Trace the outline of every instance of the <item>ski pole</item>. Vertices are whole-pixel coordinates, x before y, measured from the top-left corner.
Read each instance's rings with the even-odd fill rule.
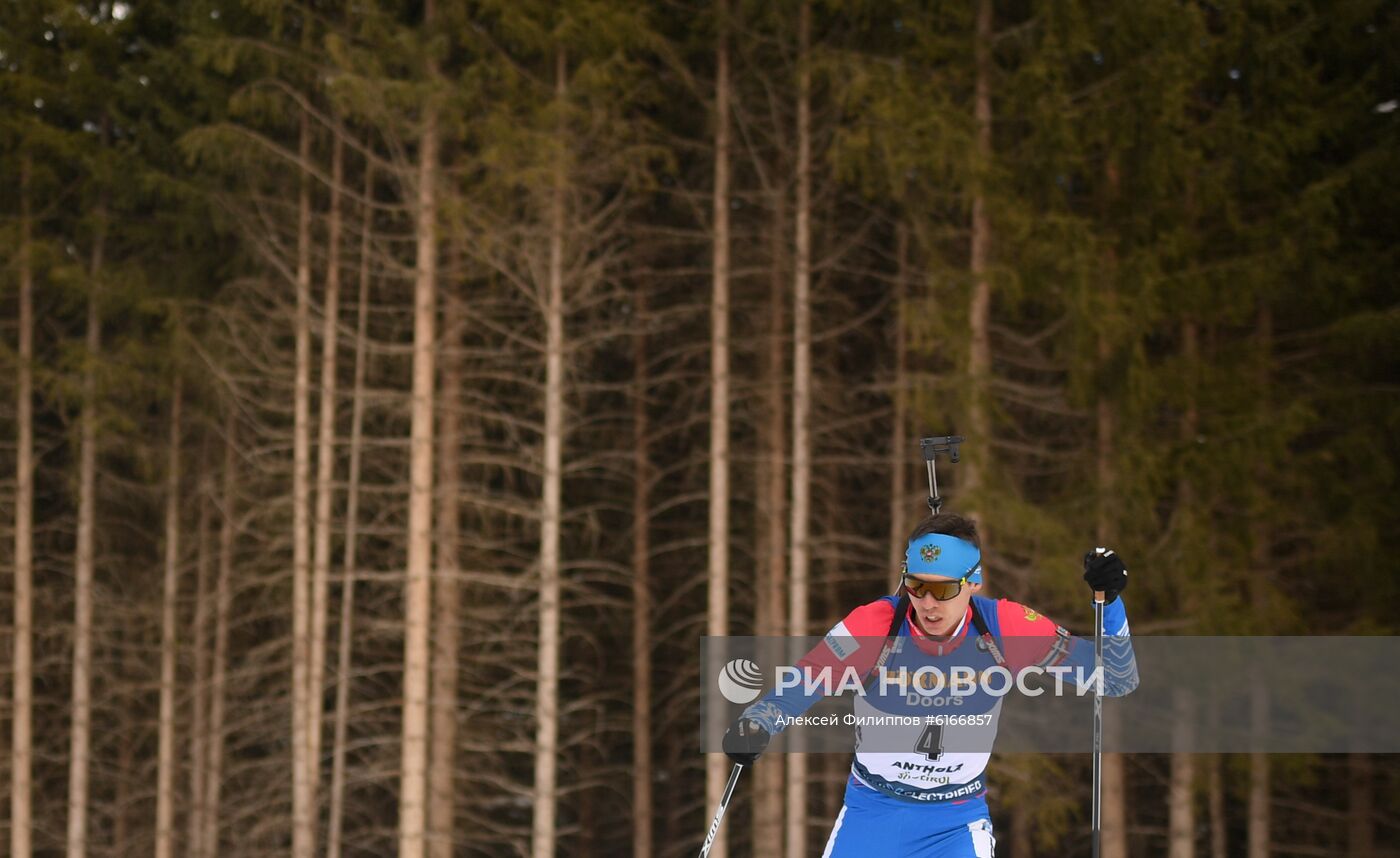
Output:
[[[1092,757],[1092,809],[1091,814],[1092,836],[1092,858],[1099,858],[1101,838],[1102,774],[1102,673],[1095,687]],[[1095,670],[1101,672],[1103,665],[1103,631],[1102,633],[1105,594],[1100,591],[1094,591],[1095,617],[1094,636]]]
[[[735,763],[723,793],[717,810],[710,826],[705,840],[699,854],[699,858],[706,858],[709,854],[740,775],[744,767],[742,763]]]

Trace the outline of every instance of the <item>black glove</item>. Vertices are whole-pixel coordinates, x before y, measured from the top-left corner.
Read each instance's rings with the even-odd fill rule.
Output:
[[[1120,557],[1110,549],[1099,547],[1084,556],[1084,579],[1092,591],[1105,593],[1105,604],[1113,602],[1127,585],[1127,570]]]
[[[723,749],[727,756],[735,762],[747,766],[751,765],[766,748],[770,740],[770,735],[759,723],[741,716],[726,732],[723,742]]]

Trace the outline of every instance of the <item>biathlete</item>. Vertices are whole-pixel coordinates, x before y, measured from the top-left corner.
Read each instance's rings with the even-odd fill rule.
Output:
[[[921,521],[909,539],[899,593],[853,609],[798,665],[804,668],[854,668],[870,682],[877,671],[885,675],[942,657],[987,666],[995,663],[1012,672],[1028,667],[1094,667],[1093,642],[1073,637],[1046,617],[1015,601],[979,597],[983,573],[975,523],[956,514],[938,514]],[[866,858],[870,856],[904,856],[908,858],[992,858],[995,843],[987,802],[984,776],[1002,698],[983,695],[957,711],[986,713],[980,726],[923,722],[871,732],[857,729],[856,751],[841,810],[824,849],[823,858]],[[1104,694],[1121,697],[1137,686],[1138,678],[1121,591],[1127,586],[1127,569],[1114,551],[1099,547],[1085,556],[1084,578],[1092,591],[1104,592]],[[753,764],[774,735],[823,696],[817,687],[772,691],[746,709],[725,736],[724,750],[736,763]],[[893,710],[857,697],[856,713]]]

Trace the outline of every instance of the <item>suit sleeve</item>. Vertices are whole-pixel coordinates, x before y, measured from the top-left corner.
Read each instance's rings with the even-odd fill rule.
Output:
[[[1018,670],[1033,666],[1044,668],[1064,666],[1092,671],[1095,664],[1093,641],[1071,636],[1068,631],[1026,606],[1007,600],[999,600],[998,605],[998,619],[1009,668]],[[1104,637],[1104,691],[1107,696],[1124,696],[1137,687],[1139,678],[1124,605],[1121,597],[1104,607],[1103,631]]]
[[[1136,688],[1140,682],[1123,597],[1121,596],[1103,607],[1103,657],[1105,676],[1105,695],[1114,697],[1126,695]],[[1093,642],[1080,640],[1079,644],[1087,646],[1089,664],[1093,663]]]
[[[1002,599],[997,601],[997,619],[1001,641],[1008,668],[1017,671],[1032,667],[1047,668],[1062,665],[1069,660],[1073,639],[1066,630],[1032,608],[1010,600]]]
[[[829,681],[789,688],[776,688],[748,707],[742,716],[758,723],[770,733],[776,734],[784,729],[788,719],[801,715],[825,695],[826,689],[838,687],[848,670],[853,669],[862,680],[873,669],[894,618],[894,606],[884,599],[856,608],[830,630],[821,642],[799,659],[796,666],[802,676],[829,677]]]

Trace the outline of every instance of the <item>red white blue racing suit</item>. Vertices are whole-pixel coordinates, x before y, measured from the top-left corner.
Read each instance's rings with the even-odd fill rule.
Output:
[[[953,724],[882,727],[877,750],[862,746],[860,729],[844,802],[823,853],[823,858],[866,858],[884,856],[914,858],[991,858],[995,843],[986,800],[985,774],[1002,698],[983,695],[961,701],[959,711],[984,713],[984,727],[965,727]],[[915,655],[904,664],[927,663],[930,656],[971,657],[1015,671],[1025,667],[1094,667],[1093,642],[1077,638],[1033,610],[1015,602],[974,596],[960,625],[945,642],[926,637],[907,613],[900,625],[895,650],[884,669],[893,673],[901,669],[901,652]],[[863,676],[870,674],[893,624],[897,598],[889,596],[851,611],[797,666],[808,668],[855,668]],[[1104,606],[1104,694],[1121,697],[1139,683],[1122,598]],[[775,735],[822,697],[811,688],[771,692],[745,710],[744,715]],[[992,639],[992,647],[975,631],[974,608]],[[856,715],[879,711],[862,697],[856,697]]]

